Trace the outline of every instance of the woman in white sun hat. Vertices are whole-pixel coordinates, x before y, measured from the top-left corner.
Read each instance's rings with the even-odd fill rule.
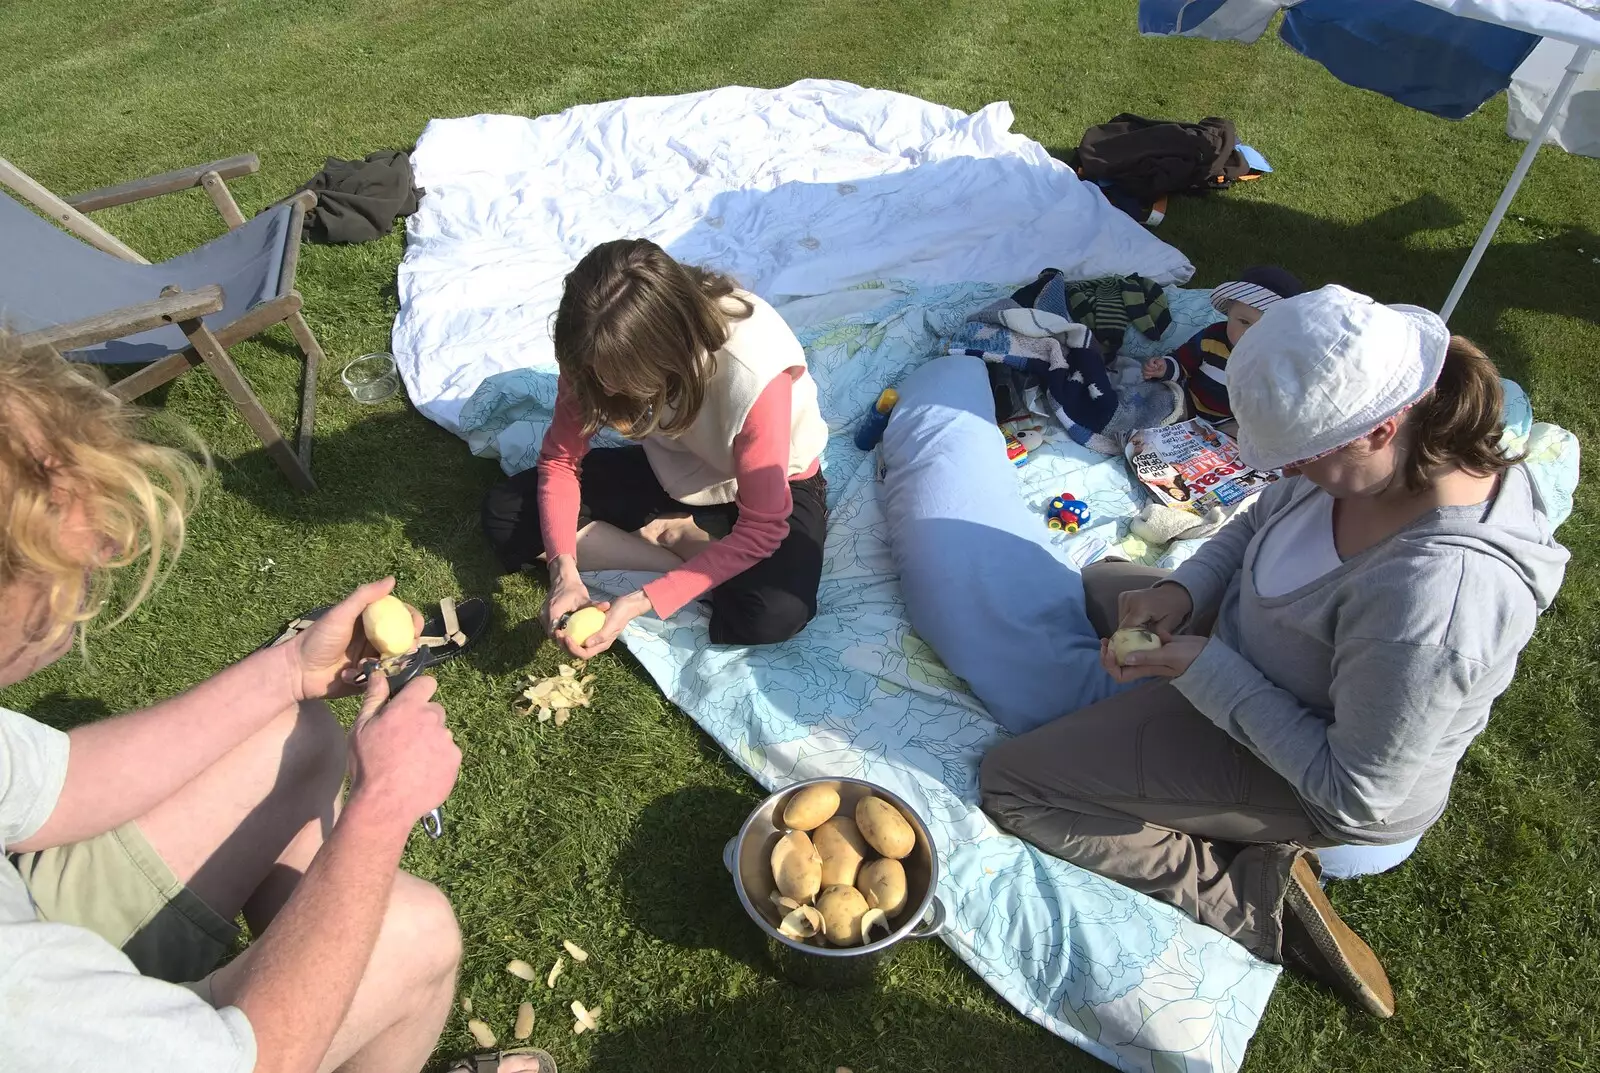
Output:
[[[1107,649],[1102,663],[1118,680],[1157,679],[1004,743],[986,757],[980,777],[984,807],[1003,826],[1047,851],[1157,897],[1241,942],[1261,957],[1304,969],[1377,1017],[1392,1015],[1394,996],[1378,957],[1338,917],[1318,887],[1315,848],[1344,844],[1387,845],[1414,839],[1441,817],[1457,764],[1513,677],[1519,655],[1561,583],[1568,552],[1555,542],[1541,500],[1524,467],[1500,451],[1502,389],[1491,361],[1427,310],[1382,304],[1336,285],[1272,304],[1232,354],[1229,385],[1244,462],[1285,475],[1173,573],[1113,563],[1084,571],[1090,616],[1104,637],[1117,627],[1146,627],[1166,643],[1119,666]]]

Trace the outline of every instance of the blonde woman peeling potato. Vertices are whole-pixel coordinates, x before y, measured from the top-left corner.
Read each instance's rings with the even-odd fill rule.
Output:
[[[0,1061],[7,1069],[147,1073],[416,1071],[428,1060],[452,1003],[461,943],[453,912],[441,892],[397,867],[410,830],[452,788],[460,758],[426,678],[417,678],[391,699],[384,674],[371,674],[366,706],[348,738],[322,698],[356,692],[352,680],[373,653],[357,621],[394,583],[365,584],[282,645],[261,649],[176,697],[64,732],[0,707]],[[179,555],[203,473],[185,454],[141,441],[132,412],[87,371],[50,354],[26,356],[0,331],[0,688],[17,683],[67,653],[76,632],[111,614],[107,600],[120,590],[119,621],[151,592]],[[553,1073],[554,1063],[527,1055],[479,1061],[474,1073]],[[221,969],[216,964],[235,949],[240,914],[255,940]],[[133,584],[112,589],[119,572]]]
[[[1337,915],[1319,888],[1315,848],[1346,844],[1387,845],[1413,840],[1441,818],[1457,764],[1513,677],[1519,655],[1561,583],[1568,554],[1554,539],[1539,495],[1524,467],[1500,451],[1502,389],[1490,360],[1425,309],[1384,306],[1336,285],[1273,304],[1232,353],[1228,377],[1243,460],[1285,475],[1173,573],[1109,563],[1083,572],[1090,616],[1103,637],[1118,627],[1153,632],[1160,647],[1138,651],[1103,643],[1102,665],[1116,680],[1156,679],[1000,745],[985,758],[981,775],[982,804],[1000,825],[1048,851],[1170,903],[1265,958],[1306,971],[1373,1016],[1391,1016],[1395,999],[1379,958]]]

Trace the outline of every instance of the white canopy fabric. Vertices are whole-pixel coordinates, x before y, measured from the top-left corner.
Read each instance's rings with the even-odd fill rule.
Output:
[[[1531,141],[1578,47],[1565,41],[1549,38],[1541,42],[1513,75],[1508,91],[1507,135],[1517,140]],[[1544,141],[1573,154],[1600,157],[1600,52],[1592,56],[1562,105],[1558,107]]]
[[[1590,48],[1600,48],[1600,0],[1417,0],[1423,3],[1455,15],[1504,26]]]

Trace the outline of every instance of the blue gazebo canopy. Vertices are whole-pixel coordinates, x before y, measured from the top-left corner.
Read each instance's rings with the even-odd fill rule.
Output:
[[[1464,118],[1508,85],[1514,71],[1545,36],[1572,43],[1578,49],[1440,313],[1449,318],[1571,88],[1600,41],[1600,0],[1140,0],[1139,29],[1145,34],[1193,36],[1250,43],[1258,39],[1281,9],[1285,12],[1279,35],[1291,48],[1320,63],[1344,83],[1384,94],[1407,106],[1450,119]]]

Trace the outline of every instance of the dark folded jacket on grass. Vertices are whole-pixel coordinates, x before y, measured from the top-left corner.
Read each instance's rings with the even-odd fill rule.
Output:
[[[303,237],[311,242],[344,244],[374,241],[391,232],[396,217],[408,216],[416,211],[420,192],[415,188],[408,153],[398,150],[381,150],[357,162],[329,156],[323,169],[300,188],[317,192],[317,206],[305,215]]]

